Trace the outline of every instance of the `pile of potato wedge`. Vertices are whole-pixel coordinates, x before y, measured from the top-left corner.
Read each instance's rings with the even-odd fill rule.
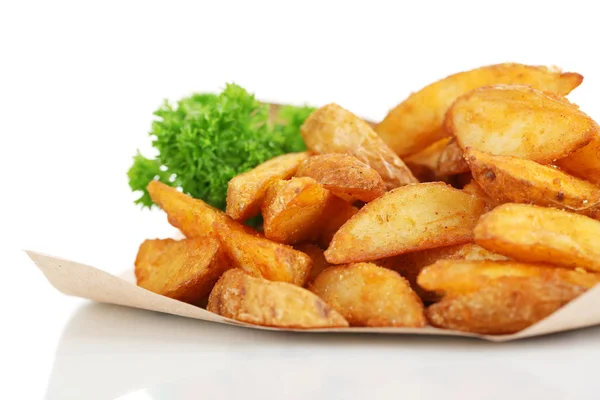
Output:
[[[152,198],[167,214],[169,222],[186,236],[184,240],[163,239],[147,240],[141,245],[134,265],[139,287],[201,307],[225,317],[252,324],[272,327],[306,329],[355,326],[420,328],[428,324],[440,328],[487,334],[515,333],[539,321],[600,282],[600,128],[595,121],[564,97],[581,84],[583,76],[554,68],[501,63],[451,75],[414,93],[393,109],[379,124],[371,125],[335,103],[314,110],[300,130],[309,151],[282,155],[230,180],[225,213],[155,180],[147,187]],[[263,228],[256,230],[244,225],[244,221],[262,214]]]

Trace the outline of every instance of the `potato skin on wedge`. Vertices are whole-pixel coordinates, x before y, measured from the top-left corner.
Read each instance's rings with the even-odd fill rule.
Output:
[[[553,167],[541,165],[533,161],[507,156],[498,156],[476,150],[472,148],[467,148],[465,155],[471,169],[473,177],[484,191],[498,203],[522,203],[562,209],[594,218],[600,214],[600,188],[591,183],[571,176]]]
[[[520,261],[545,263],[570,268],[580,268],[591,271],[600,271],[600,222],[584,216],[557,209],[521,204],[507,203],[482,216],[474,230],[475,242],[488,250],[503,254]]]
[[[228,185],[226,213],[235,220],[244,221],[259,214],[264,199],[271,183],[280,179],[284,180],[288,179],[294,175],[300,163],[308,158],[310,154],[306,153],[291,153],[278,156],[263,163],[251,170],[242,174],[238,175],[231,179]]]
[[[294,249],[290,246],[271,241],[252,229],[227,217],[215,221],[215,231],[223,249],[232,262],[233,266],[241,269],[253,276],[257,276],[273,281],[287,282],[300,286],[304,286],[309,276],[312,263],[311,259],[305,254]]]
[[[576,176],[591,182],[597,185],[600,185],[600,136],[596,135],[590,143],[570,154],[566,157],[556,161],[556,165],[560,168]]]
[[[301,163],[296,174],[297,177],[309,177],[314,179],[325,188],[330,191],[335,195],[349,202],[359,201],[368,202],[373,200],[383,194],[386,190],[385,185],[380,175],[373,169],[355,157],[347,154],[332,153],[313,156]]]
[[[347,265],[330,267],[321,272],[310,285],[309,289],[316,294],[334,309],[338,311],[353,326],[362,326],[381,327],[385,326],[404,327],[421,327],[425,325],[425,320],[423,303],[410,287],[409,283],[396,272],[383,268],[371,263],[360,263]]]
[[[137,285],[153,292],[178,300],[192,304],[196,304],[207,296],[222,273],[231,267],[231,264],[220,249],[217,239],[211,236],[181,240],[165,239],[145,240],[140,247],[135,262],[135,273]]]
[[[153,201],[161,207],[166,213],[170,224],[177,228],[188,238],[201,237],[214,233],[213,225],[215,221],[224,217],[224,213],[217,209],[200,200],[187,195],[170,186],[158,181],[153,181],[148,184],[147,189]]]
[[[481,214],[487,210],[483,200],[442,183],[437,182],[408,185],[391,191],[366,205],[337,231],[325,253],[327,261],[334,264],[375,260],[409,252],[444,246],[471,242],[473,237],[472,230]]]
[[[559,268],[548,265],[536,265],[510,261],[470,260],[441,260],[430,266],[424,268],[418,278],[419,284],[425,288],[444,294],[442,300],[428,308],[427,315],[431,324],[438,327],[485,334],[504,334],[513,333],[525,328],[542,319],[600,282],[600,275],[596,274]]]
[[[252,324],[272,327],[305,329],[343,327],[347,327],[348,323],[343,317],[310,291],[284,282],[272,282],[264,279],[251,276],[238,269],[232,269],[223,274],[210,294],[207,306],[207,310],[225,317]]]
[[[459,145],[463,150],[470,147],[493,154],[511,156],[533,160],[542,164],[547,164],[564,157],[589,143],[593,137],[599,135],[599,127],[594,121],[566,99],[554,93],[541,91],[527,86],[500,86],[481,87],[458,99],[449,110],[446,119],[446,127],[456,138]]]
[[[548,264],[529,264],[512,260],[476,259],[443,259],[423,268],[418,278],[419,285],[428,290],[454,295],[470,293],[485,287],[495,280],[507,277],[532,278],[538,278],[549,282],[558,281],[590,289],[600,281],[600,274],[557,268]]]
[[[583,77],[576,73],[563,73],[558,69],[541,66],[531,66],[513,63],[501,64],[486,66],[452,75],[427,86],[419,91],[410,95],[407,99],[390,111],[383,121],[376,126],[375,131],[380,135],[393,151],[402,157],[418,152],[437,140],[448,135],[443,126],[444,118],[448,109],[457,98],[479,87],[502,84],[512,84],[529,85],[538,89],[552,91],[565,96],[582,83]]]
[[[585,292],[586,288],[562,282],[548,282],[542,279],[534,278],[504,277],[493,282],[477,291],[462,295],[453,295],[445,296],[441,301],[430,306],[427,310],[427,316],[431,325],[441,328],[484,334],[508,334],[517,332],[530,326],[551,314]]]
[[[309,150],[318,154],[333,153],[340,153],[352,155],[378,172],[385,184],[388,190],[407,184],[417,182],[411,171],[404,163],[384,142],[373,130],[368,124],[349,111],[334,103],[331,103],[316,110],[307,118],[301,128],[301,134]]]

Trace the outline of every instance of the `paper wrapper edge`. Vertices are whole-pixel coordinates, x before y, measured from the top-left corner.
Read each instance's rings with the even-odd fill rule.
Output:
[[[56,289],[65,294],[100,302],[148,310],[201,320],[265,330],[305,332],[305,333],[320,332],[398,334],[474,337],[490,341],[501,342],[571,330],[600,324],[600,285],[590,290],[543,320],[516,334],[492,336],[472,334],[430,327],[420,328],[372,328],[368,327],[352,328],[336,328],[305,330],[262,327],[231,320],[197,307],[153,293],[123,279],[93,267],[57,257],[47,255],[33,251],[25,251]]]

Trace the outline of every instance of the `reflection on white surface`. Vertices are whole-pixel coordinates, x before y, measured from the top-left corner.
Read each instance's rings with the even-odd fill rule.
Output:
[[[114,306],[91,304],[79,309],[68,325],[59,344],[47,394],[47,399],[108,399],[139,400],[188,399],[222,399],[244,397],[267,399],[357,399],[362,398],[429,399],[433,398],[456,399],[588,399],[597,398],[600,386],[595,378],[596,360],[600,358],[600,328],[513,343],[495,344],[471,339],[405,336],[308,334],[266,332],[216,324]],[[574,341],[588,344],[573,348]]]

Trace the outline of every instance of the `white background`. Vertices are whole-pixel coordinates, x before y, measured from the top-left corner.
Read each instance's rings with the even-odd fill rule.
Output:
[[[410,337],[291,335],[257,332],[108,306],[94,305],[56,293],[20,250],[32,249],[81,261],[117,273],[130,268],[139,244],[146,237],[163,237],[174,233],[160,212],[139,211],[127,184],[126,173],[136,149],[150,151],[149,129],[153,111],[165,98],[176,99],[195,91],[218,90],[227,82],[235,81],[265,100],[320,105],[334,101],[365,117],[381,119],[389,109],[414,90],[454,72],[492,63],[511,61],[534,64],[553,64],[585,75],[584,84],[569,97],[585,111],[600,120],[600,74],[598,20],[593,1],[534,1],[470,2],[456,1],[366,2],[182,2],[84,1],[2,2],[0,6],[0,272],[0,315],[0,398],[113,398],[134,390],[175,381],[134,398],[173,398],[175,393],[212,399],[254,394],[260,398],[318,398],[350,398],[370,394],[375,397],[489,399],[511,398],[584,399],[599,398],[600,328],[504,345],[494,345],[470,340]]]

